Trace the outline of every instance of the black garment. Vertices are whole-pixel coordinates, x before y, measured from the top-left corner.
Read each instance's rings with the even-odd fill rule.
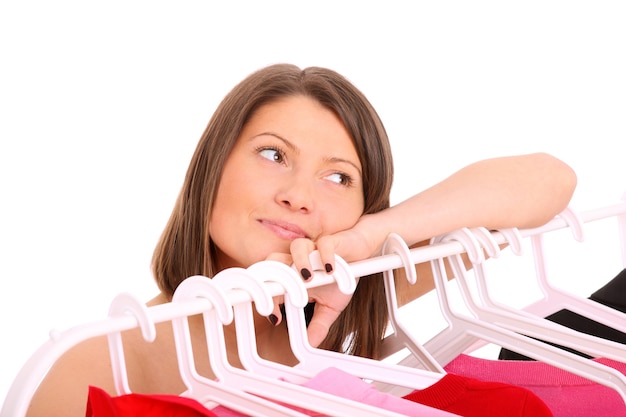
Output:
[[[626,334],[573,312],[564,309],[557,312],[546,317],[546,319],[577,331],[619,343],[626,344]],[[614,278],[604,286],[592,294],[589,299],[597,302],[622,312],[626,314],[626,269],[624,269]],[[534,360],[530,358],[507,349],[501,349],[498,359],[505,360]],[[569,348],[550,343],[552,345],[590,359],[588,355]]]

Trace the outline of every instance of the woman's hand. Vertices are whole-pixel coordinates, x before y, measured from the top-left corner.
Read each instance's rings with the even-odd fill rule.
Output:
[[[311,266],[309,256],[314,250],[318,250],[322,263],[327,273],[331,273],[335,267],[335,254],[347,262],[352,262],[369,258],[378,254],[387,235],[383,232],[376,230],[370,215],[363,215],[352,228],[328,235],[321,236],[314,241],[305,238],[295,239],[291,244],[290,250],[295,267],[306,280],[309,275]]]
[[[350,229],[333,235],[324,236],[315,241],[303,238],[294,240],[290,248],[291,254],[277,253],[271,255],[266,259],[279,261],[294,267],[305,282],[311,280],[315,271],[311,264],[310,255],[315,249],[319,252],[322,268],[321,272],[331,275],[335,270],[335,254],[347,261],[363,259],[372,255],[372,249],[363,235],[354,229]],[[308,326],[307,331],[310,345],[315,347],[319,346],[326,337],[331,326],[351,300],[351,295],[342,294],[335,282],[327,285],[310,288],[308,292],[310,302],[315,302],[314,313]],[[283,301],[284,297],[275,297],[275,307],[270,320],[275,326],[283,320],[279,306]]]
[[[351,300],[351,295],[342,293],[335,282],[327,285],[312,288],[308,289],[309,298],[309,302],[315,302],[314,313],[307,328],[308,339],[311,346],[316,347],[320,345],[327,336],[331,326]],[[268,318],[273,325],[277,326],[282,322],[283,318],[280,309],[280,305],[284,303],[284,296],[278,296],[274,298],[274,310]],[[282,262],[290,266],[294,264],[292,255],[281,253],[275,253],[270,255],[267,259]],[[308,281],[312,279],[314,272],[311,267],[307,256],[306,264],[298,270],[305,269],[309,272],[304,274],[307,278],[302,277],[303,281]],[[332,274],[332,270],[330,271],[325,273]]]

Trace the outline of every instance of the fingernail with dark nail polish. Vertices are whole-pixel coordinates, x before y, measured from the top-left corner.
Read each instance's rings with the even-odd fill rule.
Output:
[[[332,265],[330,263],[326,263],[325,265],[325,269],[327,273],[331,273],[333,270]]]
[[[276,315],[272,314],[271,313],[268,317],[269,320],[273,326],[277,326],[276,325],[278,321],[278,317]]]
[[[301,275],[304,279],[305,280],[309,279],[311,276],[311,272],[306,268],[302,268],[300,272],[301,272]]]

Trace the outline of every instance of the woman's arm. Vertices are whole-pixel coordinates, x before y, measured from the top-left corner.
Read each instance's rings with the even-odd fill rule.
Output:
[[[378,253],[386,237],[393,232],[398,234],[410,245],[462,227],[485,227],[489,229],[499,229],[512,227],[523,228],[537,227],[546,223],[566,208],[573,194],[576,184],[576,175],[570,167],[555,157],[544,153],[495,158],[476,162],[458,171],[437,184],[387,210],[362,217],[354,229],[362,234],[369,246],[371,254]]]

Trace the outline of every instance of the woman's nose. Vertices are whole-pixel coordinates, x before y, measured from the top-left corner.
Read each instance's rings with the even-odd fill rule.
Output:
[[[310,180],[307,180],[294,176],[284,181],[276,195],[277,202],[281,205],[295,211],[310,212],[313,208],[314,204],[313,191],[313,186]]]

